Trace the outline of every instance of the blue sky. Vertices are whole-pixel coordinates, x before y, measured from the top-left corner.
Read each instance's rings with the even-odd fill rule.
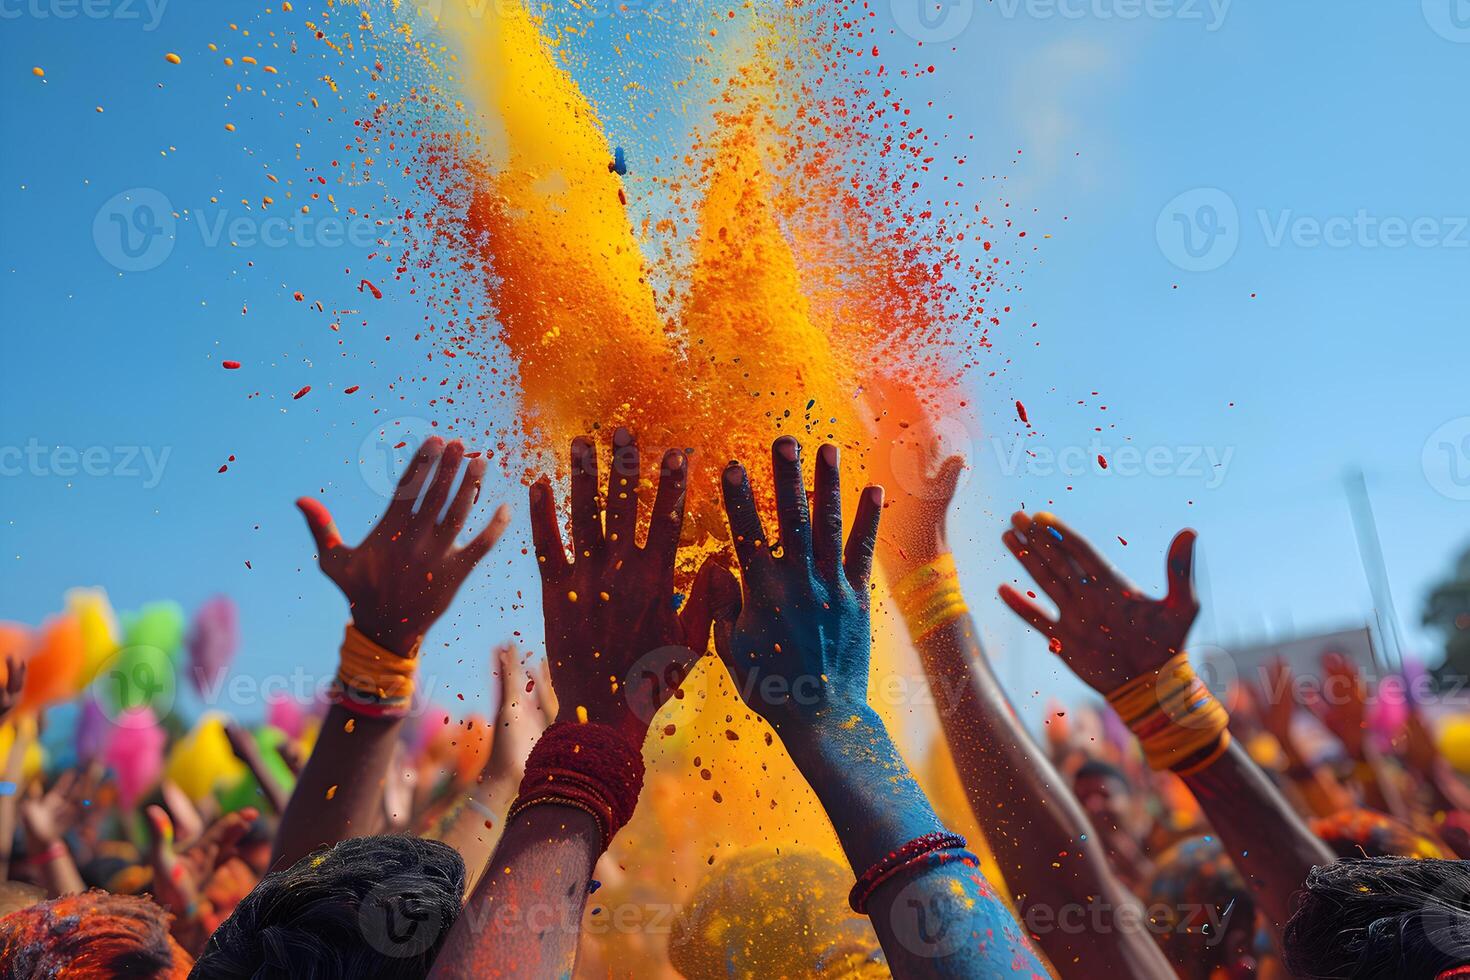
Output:
[[[1048,695],[1071,698],[1080,690],[992,596],[1013,570],[997,538],[1012,508],[1049,508],[1092,535],[1143,585],[1159,586],[1166,540],[1186,523],[1200,529],[1210,597],[1200,638],[1223,644],[1363,621],[1370,605],[1342,486],[1348,467],[1366,472],[1409,650],[1436,649],[1416,621],[1422,595],[1470,541],[1470,323],[1470,199],[1464,93],[1470,77],[1470,14],[1453,3],[1224,4],[1190,0],[953,0],[922,27],[909,0],[873,6],[928,39],[923,56],[939,68],[922,82],[957,134],[976,133],[969,170],[1006,178],[970,185],[986,202],[1003,196],[1042,242],[1014,278],[1016,314],[995,337],[997,377],[974,388],[979,418],[949,421],[976,461],[956,519],[966,584],[1016,699],[1031,712]],[[329,670],[346,607],[312,565],[310,541],[291,503],[299,494],[322,493],[349,539],[364,530],[381,505],[383,449],[437,420],[431,387],[394,384],[423,365],[412,335],[426,314],[404,290],[377,302],[342,287],[372,249],[353,223],[319,223],[275,246],[220,229],[272,234],[258,205],[265,170],[300,178],[302,163],[328,158],[343,141],[361,80],[344,79],[334,123],[310,128],[274,103],[322,88],[306,77],[252,75],[246,92],[205,45],[246,50],[226,25],[258,18],[261,4],[0,0],[0,332],[0,500],[0,618],[34,622],[59,609],[67,587],[103,584],[121,610],[164,597],[192,606],[220,591],[241,603],[245,645],[235,671],[253,677]],[[436,686],[477,702],[487,683],[482,653],[514,628],[536,641],[537,609],[512,608],[531,582],[521,490],[500,487],[518,515],[512,532],[436,631]],[[141,271],[128,271],[112,216],[167,223],[169,207],[185,215]],[[337,334],[291,295],[299,289],[355,307]],[[603,20],[586,43],[605,57],[616,17]],[[1016,456],[1018,398],[1037,428]],[[370,205],[374,190],[335,186],[340,202]],[[1098,470],[1094,436],[1113,466]]]

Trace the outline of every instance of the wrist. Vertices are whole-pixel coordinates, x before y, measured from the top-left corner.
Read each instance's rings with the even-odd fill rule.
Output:
[[[584,724],[591,723],[605,725],[615,730],[637,751],[641,752],[647,733],[648,725],[620,705],[610,707],[563,704],[554,722],[558,724]]]
[[[419,629],[404,623],[393,623],[379,622],[372,615],[364,616],[353,615],[351,624],[362,636],[384,650],[404,658],[412,658],[416,656],[420,644],[427,628]]]

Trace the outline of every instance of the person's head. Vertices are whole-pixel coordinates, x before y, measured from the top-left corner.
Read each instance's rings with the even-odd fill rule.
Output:
[[[181,980],[188,975],[192,960],[170,935],[170,916],[150,899],[91,891],[33,905],[0,917],[0,980],[29,980],[36,977],[128,977],[143,980]]]
[[[878,942],[867,919],[852,912],[846,903],[852,877],[844,868],[815,852],[780,853],[761,849],[740,853],[714,868],[697,889],[687,914],[675,918],[669,942],[669,962],[689,980],[723,980],[728,977],[823,976],[861,977],[889,975]]]
[[[1446,856],[1440,846],[1404,823],[1386,814],[1364,808],[1349,808],[1325,817],[1310,820],[1311,830],[1340,858],[1377,857],[1442,858]]]
[[[1164,950],[1184,978],[1249,976],[1257,967],[1255,902],[1246,884],[1216,837],[1194,837],[1178,842],[1160,855],[1145,892],[1147,913]]]
[[[1312,869],[1307,878],[1303,900],[1285,928],[1283,949],[1285,962],[1292,975],[1307,978],[1432,978],[1470,963],[1470,862],[1396,857],[1344,859]]]
[[[1094,826],[1103,834],[1123,833],[1137,840],[1143,836],[1141,807],[1130,781],[1124,772],[1111,764],[1097,759],[1089,759],[1078,770],[1073,779],[1074,792]]]
[[[379,836],[349,839],[305,857],[288,869],[265,876],[215,931],[198,961],[194,976],[213,978],[310,978],[314,980],[369,976],[390,980],[425,977],[459,913],[466,873],[461,855],[441,842],[406,836]]]

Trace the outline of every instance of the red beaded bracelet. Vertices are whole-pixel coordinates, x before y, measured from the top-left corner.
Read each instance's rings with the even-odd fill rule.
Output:
[[[978,859],[965,850],[967,842],[961,835],[940,831],[920,836],[903,845],[872,866],[859,877],[849,896],[849,905],[859,915],[867,915],[867,904],[873,892],[886,881],[933,855],[936,863],[945,863],[950,860],[961,860],[978,866]],[[956,854],[934,854],[941,851],[956,851]]]
[[[605,724],[558,722],[544,731],[527,759],[525,773],[509,815],[513,817],[530,806],[541,804],[571,805],[594,816],[602,833],[604,849],[633,815],[645,775],[640,746],[635,746],[618,730]]]

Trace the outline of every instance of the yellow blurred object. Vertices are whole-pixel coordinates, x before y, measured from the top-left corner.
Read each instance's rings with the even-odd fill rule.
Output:
[[[1470,775],[1470,716],[1458,715],[1441,721],[1438,726],[1438,743],[1441,754],[1458,773]]]
[[[45,761],[45,754],[35,737],[35,727],[34,718],[23,717],[14,722],[0,726],[0,766],[6,766],[15,742],[17,724],[22,726],[27,743],[24,752],[21,775],[24,782],[33,779],[42,773]]]
[[[247,768],[234,754],[225,731],[223,715],[211,713],[202,717],[191,732],[175,744],[168,757],[165,768],[165,778],[179,786],[195,802],[210,797],[217,788],[233,786],[246,776]]]
[[[100,588],[75,588],[66,592],[66,608],[77,620],[81,627],[83,650],[83,667],[78,680],[78,687],[84,687],[92,682],[104,665],[118,650],[120,633],[116,617],[106,592]]]

